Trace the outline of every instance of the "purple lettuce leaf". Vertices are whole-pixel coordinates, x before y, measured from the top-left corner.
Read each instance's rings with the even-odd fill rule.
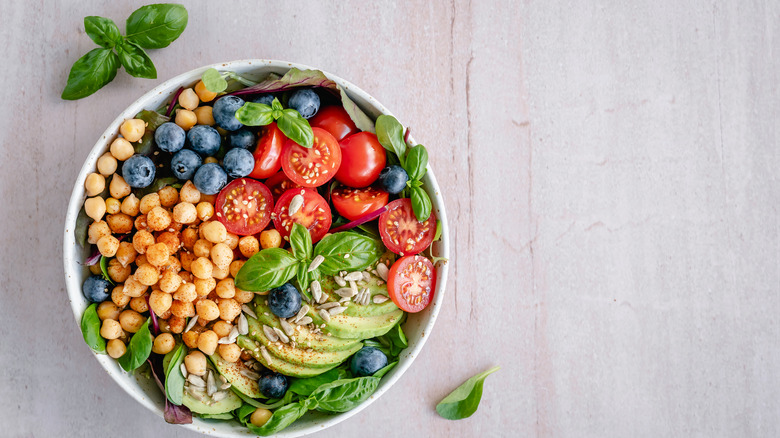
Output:
[[[147,304],[147,306],[150,310],[150,314],[152,322],[153,329],[153,333],[156,337],[159,333],[159,326],[157,317],[154,311],[151,310],[149,303],[150,299],[150,295],[146,295],[145,299]]]
[[[165,374],[162,368],[162,361],[159,356],[155,358],[154,363],[151,358],[147,360],[150,366],[151,371],[158,386],[165,396],[165,402],[164,417],[165,421],[171,424],[192,424],[192,413],[185,405],[179,406],[174,404],[169,401],[165,392],[165,388],[163,382]],[[163,376],[162,380],[159,376]]]

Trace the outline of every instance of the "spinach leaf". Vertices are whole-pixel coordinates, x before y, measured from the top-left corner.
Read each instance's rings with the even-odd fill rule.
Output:
[[[82,334],[85,342],[92,350],[98,353],[106,353],[106,341],[100,335],[101,322],[97,314],[97,302],[89,305],[82,316],[81,325]]]
[[[338,367],[324,373],[310,378],[297,378],[292,381],[287,391],[306,397],[309,396],[318,388],[322,385],[337,380],[346,378],[349,374],[345,369]]]
[[[135,77],[153,79],[157,78],[157,71],[152,61],[144,50],[136,44],[130,41],[124,41],[116,47],[121,63],[128,73]]]
[[[293,254],[296,258],[302,261],[310,261],[312,254],[312,241],[310,233],[307,228],[297,223],[294,223],[289,236],[289,240],[292,248]]]
[[[284,398],[276,401],[272,403],[262,403],[255,399],[254,399],[243,393],[234,387],[231,387],[234,393],[240,397],[245,403],[242,407],[249,405],[254,408],[275,409],[291,402],[293,397],[293,393],[285,394]],[[251,414],[251,410],[249,413]]]
[[[418,221],[423,222],[430,217],[432,205],[428,193],[420,187],[412,187],[410,199],[411,199],[413,211]]]
[[[409,148],[404,168],[406,170],[410,180],[418,181],[425,175],[428,162],[428,153],[426,148],[422,145],[419,145]]]
[[[174,353],[165,371],[165,393],[169,401],[176,405],[181,405],[183,396],[185,379],[180,370],[180,366],[183,362],[188,350],[183,343],[180,343],[178,347],[174,351]]]
[[[383,336],[379,337],[379,341],[386,346],[391,356],[397,358],[402,350],[408,347],[408,342],[399,322],[399,324],[397,324]]]
[[[151,156],[154,151],[154,142],[153,144],[154,135],[153,131],[146,130],[141,139],[137,142],[133,144],[134,150],[135,153],[147,156]]]
[[[140,119],[146,122],[146,131],[154,131],[162,125],[162,124],[170,121],[170,117],[168,117],[155,111],[147,110],[141,110],[134,118]]]
[[[149,329],[150,320],[148,319],[141,327],[138,332],[133,335],[129,343],[125,354],[118,358],[118,362],[123,369],[128,372],[132,371],[141,366],[147,359],[151,353],[152,345],[152,336]]]
[[[283,109],[280,116],[277,120],[277,125],[281,132],[287,137],[303,147],[308,148],[312,147],[314,138],[313,131],[308,121],[301,116],[295,109]]]
[[[362,270],[376,262],[383,253],[383,246],[379,240],[352,232],[339,232],[324,237],[317,245],[314,251],[314,256],[321,255],[326,259],[319,265],[319,272],[323,275],[333,275],[342,270],[349,271]]]
[[[487,376],[501,368],[499,367],[494,367],[469,379],[442,400],[436,407],[437,412],[445,419],[456,420],[470,417],[477,409],[482,395],[484,382]]]
[[[387,150],[396,154],[402,167],[406,168],[406,143],[404,139],[403,127],[393,116],[381,115],[376,120],[376,132],[377,138],[381,145]]]
[[[91,95],[113,79],[116,75],[119,65],[119,58],[111,49],[105,48],[98,48],[92,50],[75,62],[70,71],[66,86],[62,93],[61,98],[65,100],[76,100]]]
[[[114,281],[111,278],[108,273],[108,258],[104,256],[101,256],[99,264],[100,264],[100,267],[103,278],[109,282],[110,284],[115,285]]]
[[[88,226],[92,223],[92,219],[88,217],[83,206],[77,216],[74,231],[74,236],[76,241],[80,246],[85,247],[88,243]]]
[[[97,16],[89,16],[84,18],[84,24],[87,35],[97,44],[102,47],[111,48],[122,41],[121,33],[115,23],[110,19]]]
[[[202,73],[201,80],[206,88],[210,91],[215,93],[219,93],[225,90],[228,86],[227,82],[224,78],[220,72],[213,68],[211,68]]]
[[[265,424],[261,427],[254,426],[250,423],[246,423],[246,427],[252,432],[262,436],[267,436],[278,432],[287,427],[307,412],[307,406],[299,402],[295,402],[284,406],[274,411],[273,414]]]
[[[139,8],[130,15],[126,22],[126,39],[135,43],[144,48],[151,49],[157,49],[166,47],[180,36],[188,24],[188,12],[182,5],[174,4],[153,4]]]
[[[254,411],[259,407],[249,402],[243,397],[241,397],[242,394],[233,388],[234,392],[235,392],[246,402],[240,407],[234,411],[235,416],[242,424],[246,424],[249,420],[249,418]],[[254,399],[248,398],[254,402]]]
[[[247,126],[266,126],[274,121],[273,111],[271,106],[265,104],[250,102],[246,102],[243,106],[236,111],[235,117],[243,124]]]
[[[384,375],[397,365],[398,361],[396,361],[387,365],[383,368],[374,373],[373,377],[376,377],[381,379]]]
[[[236,277],[235,282],[236,287],[243,290],[252,291],[266,291],[282,285],[295,276],[299,262],[294,256],[284,249],[278,248],[264,249],[252,256],[242,267],[239,271]]]
[[[376,389],[380,381],[380,377],[371,376],[348,379],[342,379],[321,385],[309,396],[318,402],[318,409],[322,411],[336,413],[349,411],[370,397]]]

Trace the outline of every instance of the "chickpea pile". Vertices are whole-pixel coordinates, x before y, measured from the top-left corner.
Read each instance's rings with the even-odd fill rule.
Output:
[[[161,333],[154,338],[152,352],[162,355],[174,350],[178,336],[190,350],[184,362],[188,372],[200,376],[206,373],[206,356],[217,352],[225,361],[236,362],[243,356],[237,343],[219,343],[220,339],[228,337],[242,311],[241,306],[252,301],[254,293],[236,288],[234,279],[245,260],[263,248],[280,247],[283,241],[276,229],[262,232],[259,239],[253,236],[240,237],[227,231],[224,225],[214,219],[216,196],[202,195],[189,180],[178,190],[170,185],[139,199],[120,175],[116,173],[118,162],[126,160],[134,154],[133,142],[140,141],[147,128],[143,120],[129,119],[120,126],[120,136],[111,143],[109,150],[97,161],[97,172],[88,175],[85,182],[86,193],[85,212],[93,221],[88,229],[88,243],[96,245],[101,255],[109,259],[107,274],[115,284],[110,299],[99,304],[97,312],[101,322],[100,335],[107,340],[107,354],[116,359],[126,352],[126,344],[132,334],[139,330],[152,312],[157,316]],[[192,89],[186,89],[179,96],[180,109],[174,121],[186,131],[198,124],[214,125],[210,106],[199,106],[201,102],[210,102],[216,95],[210,92],[200,82]],[[109,198],[100,197],[110,176]],[[197,323],[185,332],[188,320],[196,316]],[[100,274],[99,265],[90,267],[93,274]]]

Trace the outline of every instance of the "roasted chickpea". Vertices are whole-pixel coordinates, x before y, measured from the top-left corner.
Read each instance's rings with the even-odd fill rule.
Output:
[[[214,216],[215,211],[214,209],[214,205],[206,201],[202,201],[197,204],[196,209],[198,217],[201,221],[206,221],[210,219]],[[203,195],[200,197],[203,198]]]
[[[148,286],[142,284],[135,279],[134,276],[129,276],[125,282],[123,292],[127,295],[131,297],[141,297],[148,288]]]
[[[166,264],[170,256],[169,247],[164,243],[156,243],[150,246],[146,250],[146,257],[148,262],[153,265],[160,267]]]
[[[169,329],[171,333],[179,334],[182,333],[186,325],[185,318],[174,315],[169,311],[164,315],[167,320],[169,325]]]
[[[197,123],[200,125],[206,125],[211,126],[215,124],[215,121],[213,115],[213,108],[209,106],[203,106],[195,109],[194,112],[197,118]]]
[[[240,357],[241,350],[239,346],[234,343],[232,344],[222,344],[218,346],[218,352],[221,357],[228,362],[234,363],[238,361]]]
[[[191,274],[191,267],[192,263],[197,257],[194,253],[183,251],[179,253],[182,268],[186,271]]]
[[[87,176],[85,183],[85,187],[87,196],[92,197],[99,195],[105,188],[105,177],[98,173],[92,173]]]
[[[102,272],[100,267],[99,264],[95,264],[90,266],[89,267],[90,272],[94,275],[100,275]]]
[[[125,294],[123,290],[125,286],[121,285],[117,285],[112,291],[111,298],[113,303],[119,308],[123,308],[130,303],[131,297]]]
[[[178,102],[181,107],[187,110],[193,110],[198,107],[200,102],[198,96],[195,91],[191,88],[187,88],[179,94]]]
[[[103,217],[106,211],[105,200],[99,196],[86,199],[84,206],[85,211],[87,215],[95,221],[100,221]]]
[[[195,278],[191,273],[192,272],[184,271],[180,271],[179,274],[182,279],[183,284],[184,283],[192,283]]]
[[[207,299],[196,302],[196,309],[199,319],[206,321],[211,321],[216,319],[220,317],[220,310],[217,304],[214,301]]]
[[[218,343],[218,338],[216,333],[211,330],[207,330],[199,335],[198,340],[198,349],[202,351],[205,355],[212,355],[216,350]]]
[[[118,200],[114,198],[107,198],[105,202],[106,202],[106,213],[110,215],[112,215],[120,212],[121,208],[121,202]]]
[[[196,229],[187,227],[183,230],[181,237],[183,247],[189,250],[194,250],[194,245],[196,241],[197,243],[198,238],[198,234]]]
[[[260,251],[260,246],[258,241],[255,237],[250,235],[251,236],[245,236],[241,238],[238,243],[239,250],[244,257],[248,258]]]
[[[125,139],[118,136],[110,145],[110,152],[113,157],[117,160],[124,161],[131,157],[135,153],[133,145]]]
[[[227,231],[225,227],[221,222],[217,221],[211,221],[200,225],[204,235],[204,238],[213,243],[221,243],[225,241],[227,237]]]
[[[191,181],[188,180],[181,188],[179,194],[179,198],[180,202],[185,202],[190,203],[194,205],[200,202],[201,194]]]
[[[152,352],[159,354],[164,355],[172,351],[175,346],[175,340],[173,336],[169,333],[161,333],[154,339],[153,343]]]
[[[133,222],[132,218],[128,215],[123,213],[118,213],[107,216],[106,221],[113,233],[120,234],[125,234],[130,233],[133,229]]]
[[[118,320],[121,310],[111,301],[104,301],[97,306],[97,314],[100,320],[104,320],[109,319],[114,320]]]
[[[108,257],[113,257],[116,253],[119,247],[119,240],[113,236],[109,235],[110,236],[103,236],[97,243],[98,249],[103,256]]]
[[[137,119],[130,119],[124,121],[120,128],[120,133],[127,141],[132,142],[136,142],[140,140],[145,132],[146,124],[143,120]]]
[[[192,281],[196,288],[196,292],[198,296],[203,297],[208,295],[216,286],[216,282],[213,278],[209,278],[205,279],[196,278]]]
[[[205,279],[212,278],[213,268],[213,264],[208,258],[204,257],[200,257],[192,262],[191,269],[192,274],[196,277],[201,279]]]
[[[266,230],[260,233],[260,244],[262,247],[264,249],[281,247],[282,241],[280,233],[277,230],[274,229],[270,230]]]
[[[107,271],[109,276],[114,282],[119,283],[124,282],[130,276],[131,272],[131,265],[122,266],[120,262],[117,258],[112,258],[108,263]],[[121,241],[120,243],[120,249],[121,247]]]
[[[213,244],[207,240],[203,239],[198,239],[195,243],[193,247],[193,251],[196,256],[201,257],[210,257],[211,251]]]
[[[181,277],[175,272],[171,271],[166,271],[162,276],[159,281],[160,288],[163,292],[170,293],[175,293],[180,286],[182,282]]]
[[[174,256],[170,256],[167,263],[164,265],[162,269],[168,271],[175,273],[180,273],[182,268],[180,260]]]
[[[149,305],[152,311],[159,316],[171,309],[173,301],[171,294],[161,291],[154,290],[149,297]]]
[[[98,159],[97,164],[97,168],[99,173],[105,177],[112,175],[115,173],[118,165],[117,160],[109,153],[111,152],[107,152]]]
[[[146,195],[141,198],[139,207],[141,214],[148,214],[152,209],[161,205],[160,200],[158,193],[151,193]]]
[[[232,321],[241,314],[241,306],[238,302],[233,299],[220,299],[218,305],[220,313],[220,318],[226,321]]]
[[[123,241],[119,243],[119,247],[117,251],[115,260],[123,266],[128,266],[130,263],[134,262],[137,256],[137,252],[132,242]]]
[[[146,215],[139,215],[135,220],[134,225],[137,231],[138,230],[150,231],[150,230],[147,223],[147,219]]]
[[[137,216],[140,211],[140,200],[132,193],[126,197],[125,197],[121,204],[121,212],[129,216]]]
[[[143,313],[148,312],[149,308],[146,299],[147,301],[148,294],[144,294],[143,296],[139,297],[132,298],[130,302],[130,308],[135,311],[139,313]]]
[[[185,283],[180,285],[173,295],[173,299],[185,302],[192,302],[198,297],[194,283]]]
[[[171,207],[175,205],[179,200],[179,193],[174,187],[170,186],[165,186],[156,193],[159,195],[160,204],[164,207]]]
[[[197,342],[199,335],[199,333],[193,330],[191,330],[186,332],[182,333],[182,339],[186,346],[191,349],[197,349]]]
[[[114,174],[109,185],[109,190],[111,197],[118,199],[123,198],[131,193],[131,188],[119,174]]]
[[[195,350],[190,352],[186,357],[185,355],[184,363],[188,373],[197,375],[198,376],[205,376],[207,369],[207,363],[206,356],[200,351]]]
[[[135,333],[139,330],[146,320],[140,313],[133,310],[125,310],[120,313],[119,319],[122,329],[129,333]]]
[[[88,231],[88,243],[92,244],[96,244],[102,237],[111,235],[111,231],[110,228],[106,222],[101,220],[94,222],[89,226]]]
[[[195,85],[194,90],[198,97],[202,102],[209,102],[213,100],[217,95],[215,92],[208,90],[203,82],[200,81]]]
[[[156,239],[157,243],[164,243],[168,248],[170,254],[175,254],[179,249],[180,245],[180,241],[176,232],[165,231],[159,234]]]
[[[220,266],[214,265],[213,268],[212,273],[212,277],[218,280],[221,280],[227,278],[229,274],[229,271],[228,267],[222,268]]]
[[[135,233],[133,237],[133,246],[138,254],[145,254],[150,247],[155,244],[155,239],[153,235],[148,231],[140,230]]]
[[[246,291],[236,288],[234,299],[239,303],[242,304],[250,303],[254,298],[255,294],[251,291]]]
[[[261,427],[266,424],[273,414],[270,410],[262,408],[258,408],[250,415],[250,420],[251,424],[257,427]]]
[[[163,207],[157,206],[147,213],[147,221],[148,225],[152,230],[157,231],[162,231],[169,227],[172,221],[171,214],[166,210]]]
[[[179,317],[184,318],[194,317],[196,315],[196,311],[193,302],[185,302],[177,300],[174,300],[171,306],[171,310],[172,314]]]
[[[107,353],[111,358],[117,359],[125,354],[126,350],[126,345],[122,340],[118,339],[112,339],[107,342],[106,349]]]
[[[238,235],[228,232],[225,241],[221,242],[225,244],[232,250],[235,250],[238,246],[240,237]]]
[[[233,278],[226,278],[218,282],[216,286],[216,294],[221,298],[234,298],[236,290]]]
[[[211,258],[214,264],[227,271],[229,266],[233,259],[233,250],[229,248],[226,244],[222,243],[218,243],[213,245],[210,251]]]
[[[187,131],[197,124],[197,116],[193,111],[185,109],[177,109],[175,117],[175,123],[183,129]]]
[[[212,329],[220,338],[228,336],[233,326],[231,323],[223,320],[218,320],[213,324]]]
[[[229,271],[231,276],[235,278],[237,276],[238,272],[241,268],[245,262],[246,261],[240,260],[235,260],[230,264]]]
[[[198,219],[196,206],[191,203],[187,202],[181,202],[175,206],[173,210],[173,218],[176,222],[184,224],[189,224],[193,223]]]
[[[219,163],[219,160],[215,157],[213,157],[209,156],[204,159],[204,164],[215,163],[215,164]]]
[[[157,283],[159,279],[160,273],[158,268],[151,264],[146,264],[138,267],[134,274],[134,278],[140,283],[147,286],[151,286]]]

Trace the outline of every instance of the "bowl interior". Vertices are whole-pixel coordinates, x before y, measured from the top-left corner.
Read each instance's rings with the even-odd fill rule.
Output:
[[[86,197],[83,182],[88,174],[94,171],[98,157],[106,152],[110,143],[114,139],[123,120],[134,117],[140,110],[157,108],[169,100],[180,86],[193,86],[207,68],[234,71],[248,77],[260,78],[272,72],[282,75],[292,67],[303,69],[311,68],[303,65],[279,61],[252,59],[204,66],[166,81],[137,100],[119,115],[102,135],[90,152],[75,182],[66,217],[64,241],[64,265],[69,298],[77,323],[89,303],[82,294],[80,287],[90,272],[81,264],[89,255],[88,248],[82,248],[75,240],[76,219]],[[410,346],[402,353],[397,366],[383,378],[374,396],[361,405],[351,411],[336,415],[326,415],[312,411],[276,436],[286,437],[300,436],[320,430],[340,422],[362,410],[383,393],[406,371],[420,351],[434,324],[439,310],[443,302],[443,295],[447,279],[448,263],[439,263],[437,267],[437,283],[433,303],[422,312],[409,315],[404,327]],[[106,355],[95,354],[96,358],[113,379],[129,394],[139,402],[162,417],[164,398],[152,379],[126,373],[118,366],[117,362]],[[431,198],[434,213],[442,223],[442,239],[434,244],[434,255],[449,258],[447,219],[442,195],[430,165],[423,181]],[[325,72],[328,77],[344,88],[351,99],[372,118],[385,114],[391,114],[386,108],[365,92],[347,81]],[[184,426],[208,435],[228,437],[252,435],[247,429],[235,422],[216,422],[194,418],[193,424]]]

